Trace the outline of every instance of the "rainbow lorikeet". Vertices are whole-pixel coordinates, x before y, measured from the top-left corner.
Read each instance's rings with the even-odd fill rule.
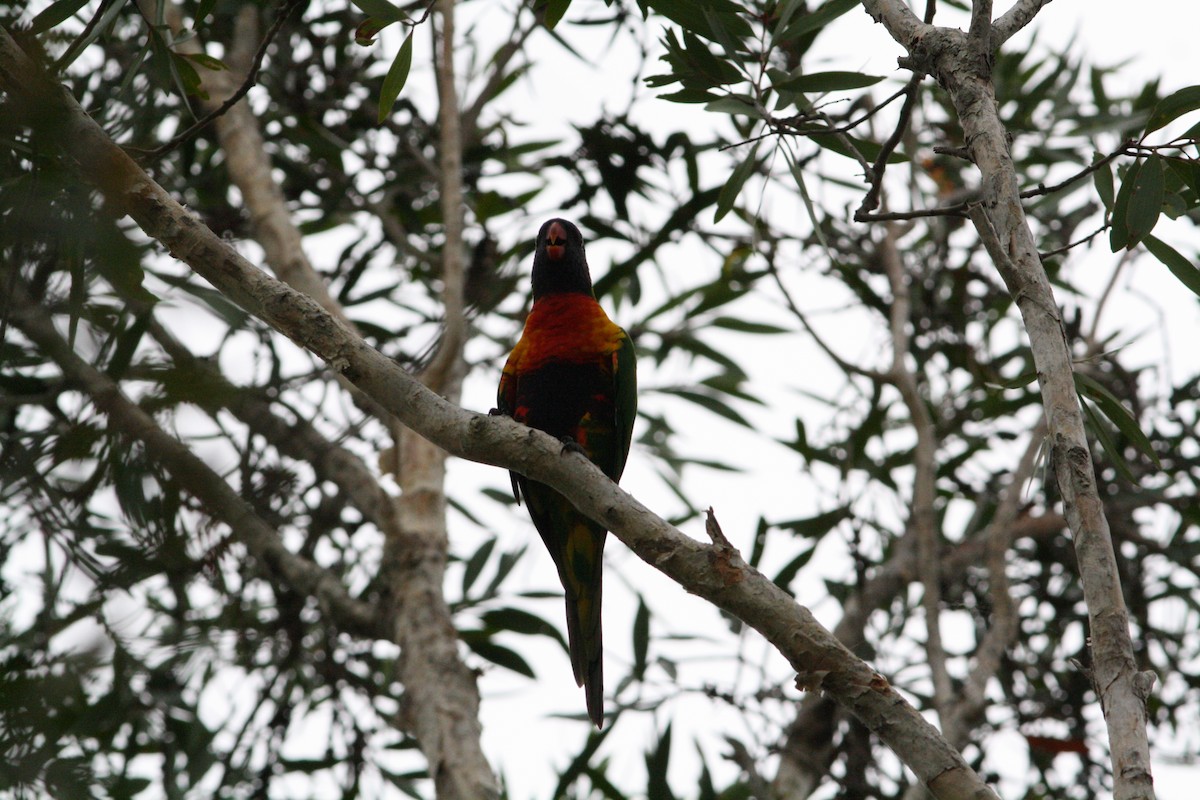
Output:
[[[620,478],[627,459],[636,409],[636,372],[634,344],[624,330],[610,320],[596,300],[579,230],[569,221],[554,218],[543,225],[537,235],[532,276],[533,305],[520,338],[503,369],[498,391],[499,412],[562,439],[567,448],[581,451],[615,481]],[[568,500],[548,486],[512,472],[513,491],[519,503],[523,498],[531,517],[556,566],[565,592],[569,647],[576,684],[584,686],[588,713],[598,728],[603,726],[603,682],[601,613],[602,555],[607,529],[578,512]]]

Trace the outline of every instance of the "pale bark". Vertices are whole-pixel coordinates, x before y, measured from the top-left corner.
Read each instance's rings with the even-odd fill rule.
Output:
[[[479,693],[474,672],[459,658],[456,630],[442,590],[449,547],[445,485],[447,452],[407,429],[397,429],[398,481],[401,488],[398,509],[402,523],[399,534],[386,537],[381,577],[397,610],[394,637],[401,647],[399,670],[405,688],[404,711],[427,759],[439,799],[497,798],[500,790],[480,746]],[[453,56],[454,40],[454,1],[441,0],[438,7],[441,31],[434,37],[440,50],[438,80],[440,137],[438,173],[444,236],[441,271],[444,324],[437,350],[418,379],[431,391],[457,404],[466,367],[462,353],[466,330],[463,296],[464,265],[461,142]]]
[[[18,99],[21,116],[55,132],[53,137],[76,162],[81,175],[101,188],[110,207],[126,211],[143,229],[231,299],[324,360],[415,431],[451,454],[515,471],[555,488],[587,515],[603,524],[644,560],[689,590],[741,619],[771,642],[794,666],[800,687],[825,691],[863,720],[939,798],[993,798],[997,796],[963,759],[885,679],[852,654],[784,591],[744,562],[734,549],[696,543],[662,520],[613,483],[590,461],[566,452],[555,438],[507,419],[464,411],[431,391],[363,341],[314,301],[256,269],[173,200],[109,139],[62,87],[44,80],[8,35],[0,30],[0,84]],[[435,775],[442,764],[430,763]]]
[[[925,25],[897,0],[864,0],[864,8],[909,52],[901,66],[932,75],[947,92],[959,116],[969,156],[980,171],[980,201],[969,208],[971,219],[1021,312],[1038,371],[1054,468],[1072,533],[1089,617],[1094,680],[1108,728],[1117,800],[1153,797],[1145,708],[1148,678],[1137,671],[1108,523],[1098,494],[1079,401],[1074,385],[1070,351],[1060,313],[1021,204],[1019,183],[990,77],[993,52],[988,42],[1004,40],[1033,18],[1040,3],[1022,1],[1000,19],[1004,26],[985,35],[967,36],[961,30]],[[977,35],[983,24],[976,23],[971,28]]]
[[[935,507],[938,440],[934,423],[914,372],[908,362],[910,355],[911,302],[908,275],[897,245],[898,233],[896,223],[885,223],[879,254],[891,287],[890,330],[894,360],[887,377],[897,388],[909,413],[916,439],[913,455],[913,492],[906,536],[915,538],[922,589],[922,603],[926,625],[926,651],[933,688],[933,701],[947,739],[955,741],[947,725],[956,693],[949,674],[940,628],[941,592],[941,533],[938,527]]]

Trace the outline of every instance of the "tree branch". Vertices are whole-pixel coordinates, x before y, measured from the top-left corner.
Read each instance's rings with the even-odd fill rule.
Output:
[[[479,117],[485,107],[497,94],[505,84],[505,79],[509,77],[505,70],[511,61],[522,49],[526,41],[535,29],[541,26],[541,22],[535,18],[527,27],[522,27],[520,13],[514,19],[514,28],[508,39],[498,50],[489,61],[490,73],[484,85],[479,91],[474,100],[467,104],[462,113],[461,127],[473,137],[473,141],[477,141],[478,137],[477,125]]]
[[[773,783],[778,797],[807,797],[828,773],[828,767],[836,753],[831,745],[832,733],[836,721],[829,698],[810,694],[800,704],[797,716],[789,726],[786,739],[780,750],[781,758],[779,770]],[[912,582],[919,579],[919,559],[914,540],[905,539],[898,542],[898,552],[874,570],[864,585],[843,604],[843,614],[832,634],[852,651],[859,651],[866,643],[865,628],[872,613],[887,606]],[[990,538],[976,536],[957,543],[943,557],[943,573],[957,574],[986,561]],[[1004,534],[1009,542],[1026,536],[1039,540],[1062,534],[1067,522],[1056,513],[1037,517],[1021,516],[1014,520]]]
[[[124,210],[150,235],[237,303],[318,356],[373,397],[414,430],[454,455],[517,471],[562,493],[582,512],[603,524],[647,562],[692,592],[745,621],[780,651],[797,671],[799,686],[830,694],[865,722],[939,798],[997,797],[964,760],[885,679],[852,654],[786,593],[736,554],[696,542],[662,520],[604,476],[592,462],[564,451],[557,439],[508,419],[464,411],[427,389],[308,298],[258,270],[176,203],[103,133],[62,87],[46,80],[6,32],[0,29],[0,85],[20,100],[14,112],[26,121],[35,120],[76,162],[80,174],[100,187],[111,208]],[[429,764],[435,776],[444,764]]]
[[[258,393],[230,382],[220,370],[206,359],[198,358],[155,319],[148,327],[148,331],[176,364],[186,369],[199,372],[205,385],[209,388],[208,397],[229,398],[224,406],[238,419],[283,454],[311,465],[319,478],[330,481],[343,491],[357,510],[383,532],[397,526],[393,500],[358,456],[323,436],[310,422],[302,419],[289,423],[274,412],[269,401]]]
[[[244,79],[236,88],[223,93],[221,103],[211,101],[204,103],[210,109],[206,115],[167,142],[147,154],[148,158],[157,159],[169,153],[191,139],[207,126],[227,113],[243,98],[255,84],[262,61],[270,44],[294,9],[300,4],[301,0],[288,0],[279,10],[275,21],[259,45]],[[152,24],[147,15],[146,20],[148,26]]]
[[[917,42],[928,33],[934,30],[934,26],[919,19],[903,0],[864,0],[863,5],[864,9],[875,22],[882,23],[895,40],[903,45],[907,42]],[[919,70],[927,74],[929,70]],[[905,48],[910,50],[912,56],[912,48]]]
[[[396,477],[402,490],[397,506],[402,523],[398,535],[387,536],[380,573],[395,609],[393,635],[401,649],[398,668],[405,691],[404,712],[426,758],[439,800],[470,800],[500,796],[495,776],[482,751],[477,677],[459,655],[458,639],[443,589],[449,547],[445,485],[447,452],[411,430],[398,428],[394,432],[399,462]],[[439,24],[429,28],[439,51],[437,81],[439,100],[439,187],[444,236],[441,249],[443,322],[438,348],[418,379],[431,391],[451,402],[459,400],[465,368],[462,352],[466,336],[466,318],[463,305],[463,269],[462,147],[454,65],[454,0],[438,0]],[[411,420],[399,418],[411,428]]]
[[[956,693],[947,668],[940,627],[941,593],[940,539],[935,508],[937,463],[936,456],[938,444],[934,422],[918,385],[917,379],[906,360],[910,354],[911,303],[908,279],[896,242],[896,225],[890,224],[885,226],[879,253],[893,293],[889,319],[893,356],[890,378],[899,391],[909,413],[917,439],[913,459],[914,474],[910,516],[907,525],[907,534],[915,539],[921,583],[923,587],[922,602],[926,625],[926,652],[934,691],[933,700],[948,739],[954,741],[947,726],[951,719],[950,709]]]
[[[57,363],[68,381],[82,389],[122,435],[141,442],[150,458],[164,467],[188,492],[201,501],[213,518],[225,523],[265,569],[300,594],[315,597],[327,616],[341,629],[371,638],[379,636],[385,628],[375,607],[350,597],[339,579],[323,567],[288,550],[275,530],[255,513],[252,507],[201,459],[191,452],[184,444],[161,429],[151,416],[128,398],[111,378],[78,356],[68,343],[59,335],[47,313],[20,279],[15,266],[0,262],[6,289],[5,305],[14,325]]]
[[[992,26],[991,47],[998,48],[1032,21],[1043,7],[1052,0],[1017,0],[1007,12],[995,20]]]
[[[1023,488],[1032,477],[1037,463],[1037,456],[1045,437],[1045,426],[1040,421],[1030,435],[1029,443],[1001,496],[992,519],[978,538],[985,544],[984,562],[988,573],[988,596],[991,602],[990,627],[975,649],[974,666],[962,687],[960,698],[943,726],[947,737],[954,746],[961,748],[969,742],[970,723],[985,708],[987,684],[998,674],[1005,653],[1019,632],[1019,619],[1006,571],[1008,550],[1015,538]]]
[[[980,199],[967,210],[1022,316],[1038,372],[1057,481],[1074,541],[1088,613],[1096,684],[1108,730],[1117,800],[1154,797],[1146,729],[1145,680],[1137,670],[1110,530],[1099,494],[1073,375],[1070,351],[1058,306],[1021,204],[1018,178],[990,77],[991,50],[983,50],[957,29],[937,28],[918,31],[897,4],[883,0],[864,0],[864,5],[909,53],[908,61],[920,65],[935,76],[955,107],[972,160],[981,172]],[[1005,25],[1025,24],[1043,4],[1034,0],[1011,10]]]
[[[905,97],[896,125],[892,133],[882,146],[867,176],[870,186],[860,206],[856,211],[854,217],[856,221],[863,221],[878,207],[882,186],[882,182],[887,163],[895,149],[899,144],[907,130],[918,95],[918,88],[925,75],[916,72],[911,78],[903,90]]]
[[[968,33],[968,38],[972,46],[984,52],[992,52],[991,46],[992,26],[992,0],[972,0],[972,9]]]

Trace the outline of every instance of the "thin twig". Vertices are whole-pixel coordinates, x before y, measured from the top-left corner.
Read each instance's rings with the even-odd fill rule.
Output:
[[[880,111],[905,94],[909,91],[906,85],[855,119],[836,127],[807,130],[777,131],[781,133],[791,133],[803,135],[841,133],[849,132],[874,116]],[[781,128],[798,125],[813,120],[818,115],[814,114],[799,114],[789,117],[769,120],[772,126]]]
[[[928,217],[947,216],[967,218],[970,204],[978,200],[972,192],[972,197],[965,201],[947,206],[908,211],[861,214],[856,212],[854,219],[859,222],[881,222],[910,220]]]
[[[991,603],[991,618],[988,630],[975,649],[974,666],[961,687],[960,698],[943,726],[944,734],[957,747],[964,747],[969,737],[969,723],[987,703],[986,687],[999,670],[1005,653],[1019,632],[1019,620],[1006,571],[1008,549],[1015,537],[1023,488],[1033,475],[1037,465],[1037,457],[1046,434],[1044,416],[1031,431],[1029,442],[998,502],[993,517],[980,536],[985,544],[984,562],[988,573],[988,597]]]
[[[904,90],[907,96],[901,109],[899,118],[893,132],[883,144],[872,166],[868,171],[869,189],[854,217],[856,221],[865,221],[864,217],[878,207],[882,185],[882,181],[888,160],[901,140],[908,127],[918,94],[917,89],[924,75],[916,72],[910,79]]]
[[[56,72],[61,71],[75,58],[75,53],[81,42],[87,41],[98,24],[105,14],[113,0],[103,0],[96,12],[88,22],[85,27],[56,61],[54,67]]]
[[[789,291],[784,285],[778,271],[772,260],[768,265],[768,270],[775,282],[788,308],[801,324],[817,345],[843,372],[868,378],[873,381],[892,382],[889,374],[874,370],[864,368],[845,360],[834,351],[815,330],[804,312],[799,309]]]
[[[1106,223],[1093,232],[1082,238],[1054,250],[1043,253],[1039,252],[1039,259],[1044,260],[1065,253],[1074,248],[1090,241],[1098,235],[1109,229],[1111,225]]]
[[[1070,177],[1058,183],[1048,187],[1040,183],[1035,188],[1022,191],[1019,196],[1023,199],[1052,194],[1065,188],[1077,181],[1090,175],[1099,169],[1109,164],[1119,156],[1123,154],[1128,154],[1132,155],[1131,150],[1140,146],[1132,139],[1128,139],[1112,152]]]
[[[373,637],[383,631],[383,620],[376,608],[349,595],[340,579],[325,568],[287,548],[277,532],[223,478],[179,440],[167,433],[148,412],[130,400],[111,377],[79,356],[55,328],[49,311],[34,299],[28,286],[18,278],[16,266],[0,264],[0,271],[9,270],[9,288],[13,323],[46,355],[57,363],[64,377],[90,397],[92,404],[107,416],[114,432],[142,443],[148,456],[168,471],[184,490],[202,504],[206,513],[227,526],[258,560],[264,572],[292,590],[315,599],[324,611],[341,629]]]
[[[912,313],[910,285],[897,242],[896,225],[884,225],[884,234],[878,249],[892,292],[889,324],[892,343],[892,364],[889,373],[908,411],[917,440],[913,453],[914,480],[910,514],[906,534],[915,538],[918,557],[918,572],[923,588],[922,602],[926,626],[926,653],[934,690],[933,703],[946,730],[953,716],[955,692],[948,670],[940,631],[941,589],[941,547],[935,507],[938,439],[935,423],[920,389],[917,376],[906,360],[911,350],[910,326]]]
[[[1050,0],[1018,0],[1006,13],[997,18],[992,26],[992,31],[990,44],[994,49],[1000,46],[1031,22],[1043,6],[1050,2]]]
[[[256,83],[258,74],[267,50],[272,41],[294,9],[298,7],[304,0],[288,0],[262,41],[254,57],[251,67],[241,85],[221,105],[198,120],[192,125],[166,143],[155,149],[144,153],[144,159],[155,160],[163,157],[189,140],[214,121],[226,113],[243,98]],[[129,148],[129,150],[137,152],[138,148]]]

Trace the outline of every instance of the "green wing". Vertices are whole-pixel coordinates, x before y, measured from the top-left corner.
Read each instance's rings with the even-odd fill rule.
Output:
[[[614,408],[615,438],[616,442],[615,457],[611,470],[605,470],[614,481],[618,480],[623,472],[631,446],[632,433],[636,417],[637,400],[636,354],[633,342],[623,330],[622,344],[614,356],[614,373],[615,387]]]

